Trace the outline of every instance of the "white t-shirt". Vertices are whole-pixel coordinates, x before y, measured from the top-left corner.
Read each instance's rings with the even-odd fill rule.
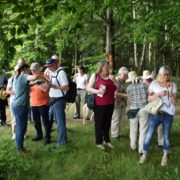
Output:
[[[82,76],[79,75],[79,74],[75,77],[75,81],[77,85],[77,88],[84,89],[86,89],[86,82],[88,79],[88,78],[87,74],[85,74]]]
[[[67,76],[65,71],[63,70],[60,71],[58,70],[62,69],[64,68],[60,67],[54,72],[50,72],[49,76],[51,80],[51,83],[54,85],[63,86],[68,85],[68,81]],[[64,93],[63,95],[62,90],[51,88],[50,87],[49,96],[52,97],[63,97],[66,93],[67,92],[63,91]],[[56,77],[55,79],[56,75],[57,77],[57,80]],[[57,72],[58,74],[58,77],[57,74]],[[59,73],[58,72],[58,71],[60,72]],[[56,81],[58,80],[58,82]],[[59,84],[57,83],[59,82]]]
[[[168,92],[166,96],[163,96],[161,97],[164,104],[163,105],[163,106],[159,109],[166,112],[171,115],[174,115],[175,113],[175,107],[171,102],[169,95],[168,97]],[[154,81],[150,84],[149,89],[149,90],[155,92],[153,93],[157,93],[163,91],[167,91],[169,90],[165,87],[161,87],[157,81]],[[177,88],[175,83],[173,83],[172,93],[176,93],[177,92]]]

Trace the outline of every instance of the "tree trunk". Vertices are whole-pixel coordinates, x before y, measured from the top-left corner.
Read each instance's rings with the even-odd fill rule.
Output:
[[[134,40],[134,44],[133,42],[134,50],[134,63],[135,67],[138,67],[137,54],[137,43],[135,41],[135,37]],[[134,27],[135,25],[136,14],[135,7],[135,1],[131,2],[133,3],[132,10],[133,17],[134,23]]]
[[[152,53],[152,43],[149,43],[148,48],[148,61],[149,67],[151,65]]]
[[[113,71],[114,59],[114,53],[113,55],[114,51],[113,49],[114,47],[112,45],[113,27],[113,13],[111,8],[109,6],[106,11],[106,52],[108,59],[110,67],[110,71],[111,75]]]

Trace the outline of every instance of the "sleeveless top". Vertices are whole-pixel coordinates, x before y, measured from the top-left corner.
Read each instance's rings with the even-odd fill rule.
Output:
[[[110,79],[103,79],[98,73],[97,78],[97,80],[95,86],[96,89],[99,89],[101,85],[104,85],[106,89],[106,91],[102,97],[101,97],[96,94],[95,97],[95,101],[96,105],[113,105],[115,101],[114,95],[116,88],[116,87],[112,80]]]

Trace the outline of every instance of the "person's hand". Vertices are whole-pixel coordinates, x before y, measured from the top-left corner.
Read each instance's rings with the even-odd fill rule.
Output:
[[[173,87],[172,83],[170,84],[169,84],[167,88],[169,92],[172,92]]]
[[[159,97],[166,96],[167,94],[167,92],[165,91],[161,91],[155,94]]]
[[[105,92],[106,91],[101,88],[99,89],[97,94],[105,95],[104,94]]]

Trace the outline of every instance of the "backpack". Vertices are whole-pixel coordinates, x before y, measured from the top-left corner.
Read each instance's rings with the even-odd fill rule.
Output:
[[[63,95],[65,96],[66,102],[73,103],[75,102],[77,93],[76,87],[76,83],[74,82],[70,79],[68,79],[69,86],[69,90],[66,92],[66,96],[63,90],[61,90]],[[56,75],[57,76],[52,76],[52,78],[56,78],[56,80],[60,87],[60,84],[57,78],[59,74],[59,73],[62,69],[64,72],[64,69],[62,68],[60,69],[59,69]]]

